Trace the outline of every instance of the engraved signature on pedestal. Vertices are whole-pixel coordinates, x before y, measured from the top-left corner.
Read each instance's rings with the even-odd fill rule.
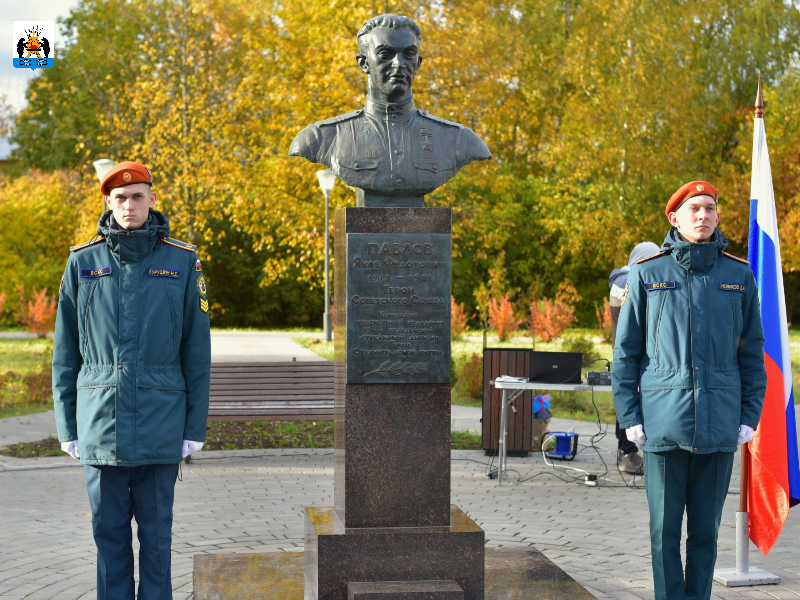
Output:
[[[415,362],[407,363],[386,361],[380,365],[378,369],[365,374],[364,377],[375,374],[381,377],[387,378],[391,376],[410,375],[418,374],[428,370],[429,362]]]

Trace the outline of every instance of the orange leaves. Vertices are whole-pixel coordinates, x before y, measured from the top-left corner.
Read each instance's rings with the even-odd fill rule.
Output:
[[[497,298],[491,298],[488,303],[488,320],[492,329],[496,331],[501,342],[506,341],[509,337],[510,333],[517,330],[523,319],[515,317],[513,310],[513,306],[509,299],[509,295],[505,294],[498,303]]]
[[[567,280],[559,285],[555,300],[544,297],[540,300],[534,300],[530,307],[530,324],[536,338],[547,342],[559,336],[569,327],[577,321],[573,304],[581,299],[573,285]]]
[[[467,327],[468,317],[463,304],[457,304],[454,297],[451,295],[451,336],[454,340],[460,338],[466,331]]]
[[[37,291],[35,287],[30,297],[25,297],[25,290],[24,286],[19,286],[19,298],[18,317],[19,321],[25,325],[29,332],[34,333],[43,338],[54,329],[57,308],[55,295],[47,296],[47,287]]]
[[[609,300],[606,296],[603,301],[602,311],[599,306],[595,305],[595,311],[599,327],[602,332],[602,339],[606,342],[610,342],[612,337],[612,320]]]

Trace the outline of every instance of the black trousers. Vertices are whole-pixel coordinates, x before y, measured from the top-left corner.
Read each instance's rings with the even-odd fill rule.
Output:
[[[636,444],[628,440],[625,430],[620,428],[618,421],[616,421],[615,426],[616,426],[615,431],[618,442],[618,450],[622,451],[623,454],[633,453],[638,452],[638,448]]]

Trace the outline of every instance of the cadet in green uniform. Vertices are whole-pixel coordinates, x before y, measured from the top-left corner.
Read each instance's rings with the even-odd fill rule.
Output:
[[[134,580],[131,519],[136,517],[139,542],[139,599],[171,599],[171,535],[174,486],[180,460],[203,446],[208,411],[210,366],[210,335],[206,284],[194,246],[170,238],[168,218],[153,208],[156,199],[149,170],[142,164],[124,161],[110,170],[100,186],[110,209],[101,216],[96,239],[71,249],[60,291],[53,357],[53,388],[58,434],[63,449],[84,464],[97,552],[97,596],[99,600],[134,600]]]
[[[650,514],[651,547],[656,600],[709,600],[717,548],[717,535],[737,444],[748,442],[759,422],[766,386],[763,352],[764,341],[756,282],[747,262],[724,252],[728,241],[718,228],[717,190],[708,182],[696,181],[685,184],[672,196],[665,211],[672,226],[658,254],[639,261],[629,273],[617,331],[612,377],[615,407],[620,427],[626,429],[627,437],[644,450],[644,474]],[[687,517],[686,564],[684,573],[680,553],[681,527],[685,510]]]

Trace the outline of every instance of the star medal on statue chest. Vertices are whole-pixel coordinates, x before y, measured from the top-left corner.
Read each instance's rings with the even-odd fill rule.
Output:
[[[419,128],[420,134],[422,138],[420,142],[423,151],[428,151],[433,152],[433,144],[432,139],[433,133],[432,129],[428,128]]]

